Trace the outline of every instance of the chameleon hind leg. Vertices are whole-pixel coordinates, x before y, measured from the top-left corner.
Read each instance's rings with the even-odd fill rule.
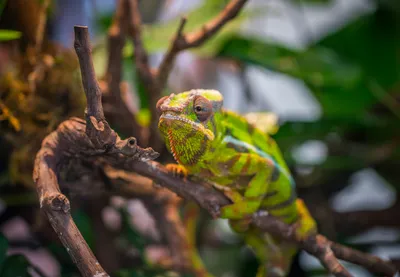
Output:
[[[228,205],[221,208],[221,218],[234,219],[242,219],[249,216],[258,210],[268,190],[273,170],[273,166],[270,161],[255,154],[245,154],[241,153],[232,157],[229,163],[232,163],[230,170],[231,175],[236,176],[252,176],[252,177],[245,190],[242,195],[234,190],[228,191],[224,191],[224,194],[232,200],[233,204]]]
[[[253,227],[245,234],[245,242],[252,248],[260,262],[261,265],[257,273],[257,277],[282,277],[287,275],[291,265],[292,260],[298,249],[294,244],[279,239],[272,236],[267,233],[263,233]],[[302,199],[297,199],[295,203],[298,216],[298,220],[294,223],[296,226],[296,234],[299,239],[303,239],[312,234],[316,233],[317,229],[316,223],[310,214]]]
[[[282,277],[287,275],[291,265],[293,257],[297,253],[297,248],[294,244],[282,241],[249,225],[250,221],[245,218],[238,220],[229,220],[230,225],[233,230],[243,235],[246,243],[254,252],[261,265],[257,273],[257,277]],[[316,223],[309,213],[304,203],[301,199],[296,199],[295,206],[297,213],[297,219],[295,223],[296,227],[296,235],[301,239],[302,239],[316,232]]]
[[[294,244],[279,240],[271,236],[270,234],[261,232],[253,229],[245,234],[245,240],[247,244],[254,252],[258,260],[259,260],[260,266],[257,273],[257,277],[283,277],[287,275],[291,265],[293,257],[297,253],[297,248]]]

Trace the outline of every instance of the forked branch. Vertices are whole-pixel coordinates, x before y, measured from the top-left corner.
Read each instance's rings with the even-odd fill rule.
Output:
[[[247,0],[231,0],[221,13],[201,27],[200,29],[187,34],[183,34],[183,30],[186,22],[186,18],[182,18],[175,37],[163,59],[157,71],[157,76],[160,87],[164,87],[174,64],[176,57],[181,51],[200,46],[220,30],[224,26],[238,15],[245,4],[246,4]]]

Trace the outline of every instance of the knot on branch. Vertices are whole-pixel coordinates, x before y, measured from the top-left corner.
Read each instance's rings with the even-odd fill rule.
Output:
[[[102,149],[106,151],[110,149],[117,141],[117,135],[110,127],[107,121],[102,119],[98,120],[93,116],[86,115],[87,122],[86,131],[87,136],[88,136],[96,149]]]
[[[137,141],[135,137],[131,137],[129,138],[124,140],[120,140],[116,142],[114,151],[112,152],[116,152],[121,154],[127,157],[133,158],[135,160],[152,160],[156,159],[159,155],[159,153],[155,151],[151,148],[141,148],[141,147],[137,145]]]
[[[220,218],[221,212],[221,206],[219,201],[217,200],[219,199],[215,199],[212,197],[208,198],[210,199],[205,199],[204,203],[204,207],[209,211],[211,216],[215,219]]]
[[[64,195],[60,193],[58,194],[56,194],[45,197],[42,202],[45,208],[50,209],[54,211],[61,211],[65,213],[68,213],[70,210],[70,203],[67,197]]]

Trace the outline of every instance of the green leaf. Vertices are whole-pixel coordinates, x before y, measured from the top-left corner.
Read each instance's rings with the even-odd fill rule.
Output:
[[[1,233],[0,234],[0,273],[2,268],[3,268],[5,259],[6,259],[8,246],[8,241],[6,237]]]
[[[8,257],[5,262],[4,266],[1,272],[0,276],[5,277],[28,277],[32,276],[28,273],[28,269],[30,265],[29,261],[27,260],[25,256],[18,254],[17,255],[13,255]]]
[[[18,31],[13,30],[9,30],[1,29],[0,32],[0,41],[7,41],[17,39],[21,37],[22,33]]]

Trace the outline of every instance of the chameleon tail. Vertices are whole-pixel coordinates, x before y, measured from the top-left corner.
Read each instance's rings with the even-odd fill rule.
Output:
[[[190,253],[190,259],[192,263],[193,270],[196,277],[215,277],[207,271],[199,254],[196,247],[196,239],[197,219],[200,211],[198,206],[193,202],[189,202],[184,206],[183,217],[183,222],[185,226],[186,230],[188,244],[189,250],[188,248],[188,253]]]

